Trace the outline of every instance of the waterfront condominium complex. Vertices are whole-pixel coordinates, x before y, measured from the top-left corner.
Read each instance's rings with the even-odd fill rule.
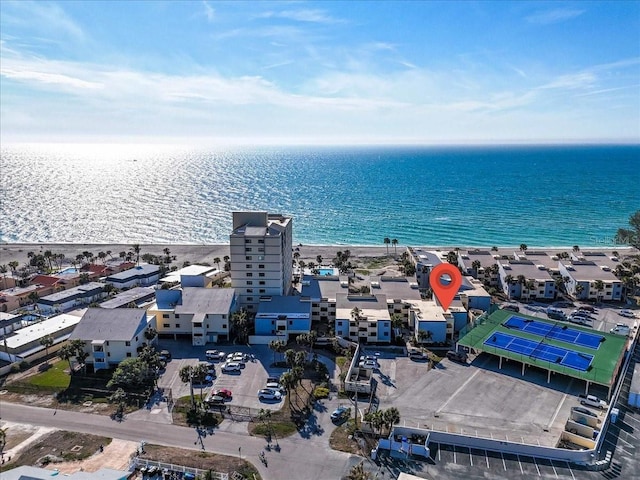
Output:
[[[255,313],[260,300],[273,296],[290,294],[292,278],[292,219],[283,215],[264,212],[233,212],[233,229],[230,235],[230,256],[232,287],[236,290],[239,306]]]

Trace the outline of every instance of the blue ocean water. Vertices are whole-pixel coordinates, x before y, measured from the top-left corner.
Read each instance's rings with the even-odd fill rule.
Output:
[[[629,216],[640,208],[640,146],[333,147],[305,147],[199,148],[153,145],[22,144],[1,147],[1,173],[0,238],[1,242],[144,243],[227,243],[233,210],[264,210],[294,216],[294,242],[308,244],[382,245],[383,237],[396,238],[400,245],[501,246],[511,245],[616,247],[613,238],[618,227],[627,225]]]

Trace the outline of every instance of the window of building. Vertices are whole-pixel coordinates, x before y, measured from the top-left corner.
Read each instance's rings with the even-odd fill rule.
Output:
[[[247,256],[245,257],[246,261],[250,261],[252,260],[252,256]]]
[[[265,267],[265,265],[263,264],[259,264],[258,267],[260,269],[264,269]]]
[[[343,325],[343,321],[337,321],[337,326],[342,327]]]
[[[248,289],[247,288],[246,293],[253,293],[253,289]]]
[[[167,313],[163,314],[163,318],[169,318],[169,314],[165,314]]]
[[[222,329],[226,329],[227,328],[227,324],[222,324]]]
[[[383,336],[387,337],[388,335],[389,337],[389,332],[386,332],[386,330],[383,334]]]
[[[196,328],[202,328],[202,323],[200,322],[196,322],[192,325]]]
[[[247,297],[247,301],[250,302],[254,301],[253,300],[253,297]]]
[[[251,252],[252,250],[252,248],[250,247],[246,247],[245,250],[245,252]]]
[[[265,275],[265,273],[264,272],[260,272],[259,275],[259,277],[264,277]]]
[[[245,243],[248,244],[252,243],[252,240],[250,239],[246,239],[245,237]]]
[[[248,277],[252,277],[253,275],[253,273],[251,272],[247,272],[246,275]]]
[[[180,317],[180,315],[179,314],[175,314],[175,319],[179,319]]]
[[[227,317],[227,315],[226,314],[222,314],[221,317],[222,319],[226,319]]]
[[[180,324],[178,323],[176,323],[175,326],[175,328],[180,328]]]
[[[261,294],[266,292],[266,289],[259,289],[259,293],[261,293]]]
[[[249,281],[246,282],[247,285],[253,285],[253,282],[249,280]]]
[[[260,244],[264,244],[264,239],[258,239],[258,243]]]
[[[291,326],[293,325],[293,321],[291,320],[290,319],[288,323],[290,327]]]
[[[131,352],[127,352],[126,355],[127,358],[130,358],[132,356]]]
[[[251,268],[251,265],[250,264],[246,264],[246,268],[249,269]]]
[[[327,312],[328,310],[328,308],[326,307],[321,307],[320,310],[322,312]]]
[[[170,324],[168,323],[164,323],[163,326],[163,328],[170,328]]]
[[[106,341],[106,346],[109,346],[109,341]]]
[[[137,335],[135,338],[136,343],[137,342],[138,342],[139,339]]]
[[[259,281],[259,285],[264,285],[267,283],[264,281]]]
[[[259,247],[258,250],[259,253],[264,253],[265,250],[264,247]]]

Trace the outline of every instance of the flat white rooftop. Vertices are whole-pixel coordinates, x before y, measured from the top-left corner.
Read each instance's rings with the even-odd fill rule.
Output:
[[[54,338],[56,338],[61,330],[76,325],[80,322],[81,318],[75,315],[67,314],[62,314],[50,318],[41,322],[34,323],[28,326],[15,331],[13,335],[6,337],[6,347],[17,350],[30,343],[48,335]]]

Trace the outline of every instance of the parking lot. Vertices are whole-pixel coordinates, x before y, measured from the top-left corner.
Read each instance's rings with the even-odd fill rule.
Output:
[[[158,383],[159,387],[171,390],[173,398],[178,398],[190,395],[190,385],[180,380],[179,372],[185,365],[196,365],[202,362],[207,362],[205,355],[205,350],[216,349],[226,353],[241,352],[253,356],[255,360],[248,360],[244,369],[239,372],[221,373],[221,367],[224,362],[219,361],[215,362],[217,376],[212,383],[201,389],[205,399],[209,389],[230,389],[234,398],[227,404],[256,409],[264,408],[277,409],[281,407],[283,401],[260,401],[257,396],[258,391],[265,387],[266,381],[269,376],[279,376],[286,369],[270,368],[273,361],[273,352],[266,346],[257,346],[235,345],[195,347],[188,341],[161,340],[158,348],[170,350],[172,357]],[[199,395],[201,390],[198,384],[194,389],[194,393]]]

